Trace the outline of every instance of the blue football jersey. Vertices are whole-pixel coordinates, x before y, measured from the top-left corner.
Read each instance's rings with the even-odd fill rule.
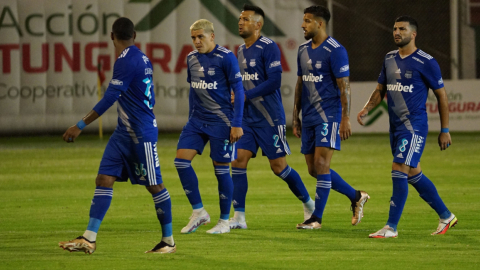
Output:
[[[242,80],[245,91],[249,91],[267,80],[272,73],[282,73],[280,50],[275,42],[265,37],[260,37],[257,41],[248,48],[244,44],[239,47],[237,55],[239,65],[242,76]],[[285,125],[285,114],[282,102],[280,87],[266,95],[256,97],[245,102],[243,118],[243,122],[247,125],[255,127]]]
[[[433,57],[421,50],[417,49],[414,53],[402,59],[397,50],[387,53],[383,63],[383,66],[377,83],[379,83],[386,86],[390,125],[391,131],[402,130],[408,130],[412,132],[420,130],[428,130],[428,122],[426,108],[426,102],[428,94],[428,89],[436,90],[444,87],[443,81],[438,63]]]
[[[109,88],[111,87],[121,91],[121,94],[117,101],[118,123],[116,131],[129,136],[137,143],[139,137],[147,139],[157,139],[158,135],[158,130],[153,109],[155,102],[154,88],[152,78],[152,66],[146,55],[139,49],[135,46],[130,46],[122,52],[115,62],[112,79],[109,84]]]
[[[216,45],[215,49],[206,54],[202,54],[197,51],[193,51],[187,56],[188,74],[187,80],[190,84],[190,94],[189,98],[190,104],[190,118],[192,118],[211,125],[224,125],[231,126],[231,122],[233,118],[233,106],[231,102],[231,85],[242,80],[240,74],[237,60],[231,51],[221,46]]]
[[[341,122],[342,114],[342,108],[340,98],[340,91],[337,84],[336,79],[349,76],[349,65],[347,51],[340,43],[331,37],[328,37],[321,45],[312,50],[312,41],[310,40],[304,43],[299,47],[297,60],[298,70],[297,75],[302,77],[303,83],[303,88],[301,100],[302,104],[302,124],[307,127],[329,122]]]

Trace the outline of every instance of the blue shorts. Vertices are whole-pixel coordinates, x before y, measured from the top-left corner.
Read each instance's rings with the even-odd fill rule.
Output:
[[[145,141],[138,137],[138,143],[134,143],[132,139],[123,135],[120,135],[114,132],[109,140],[103,155],[98,173],[101,174],[118,177],[116,181],[126,182],[129,178],[132,184],[148,186],[158,185],[163,183],[160,171],[160,167],[157,150],[156,141]]]
[[[207,142],[210,141],[210,147],[211,151],[210,156],[213,161],[224,163],[229,163],[236,159],[236,154],[235,143],[230,143],[230,132],[231,128],[227,126],[222,126],[206,124],[190,119],[184,127],[181,134],[178,142],[177,149],[191,149],[196,150],[199,155],[201,155]]]
[[[416,168],[419,162],[424,149],[427,131],[423,132],[416,132],[412,133],[408,130],[402,131],[390,132],[390,141],[393,157],[394,157],[393,162],[407,165],[411,167]]]
[[[324,147],[331,148],[336,150],[340,150],[340,143],[341,141],[339,133],[339,122],[330,122],[328,123],[322,123],[318,125],[309,127],[302,127],[301,142],[301,153],[305,155],[315,153],[315,147]]]
[[[286,130],[285,125],[280,125],[273,127],[255,127],[243,126],[243,130],[244,134],[241,138],[237,143],[236,148],[239,149],[243,149],[251,151],[253,153],[253,157],[257,157],[256,156],[259,146],[262,150],[262,155],[271,160],[283,157],[288,154],[289,156],[291,153],[286,138]]]

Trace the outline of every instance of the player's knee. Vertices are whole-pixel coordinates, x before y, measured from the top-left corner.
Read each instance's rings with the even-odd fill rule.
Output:
[[[163,183],[162,184],[150,186],[146,186],[146,188],[151,194],[155,194],[161,191],[166,188],[165,187]]]
[[[286,167],[283,167],[277,164],[271,164],[271,169],[275,175],[279,175],[285,168]]]
[[[113,188],[113,185],[117,177],[100,174],[98,174],[96,178],[96,186],[106,187],[109,188]]]
[[[319,174],[328,174],[330,170],[330,162],[329,162],[325,159],[320,159],[322,158],[318,159],[317,159],[314,161],[316,173]],[[316,178],[316,175],[315,176]]]
[[[314,178],[318,177],[317,176],[317,174],[315,168],[308,168],[308,172],[310,175],[311,176]]]

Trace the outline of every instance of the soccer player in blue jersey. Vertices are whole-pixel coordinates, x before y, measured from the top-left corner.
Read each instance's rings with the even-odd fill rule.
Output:
[[[232,177],[234,185],[233,204],[235,211],[234,216],[230,221],[230,229],[246,229],[245,212],[245,203],[248,186],[246,170],[249,160],[255,157],[260,146],[264,155],[268,158],[272,171],[287,183],[294,195],[304,203],[304,216],[310,217],[314,209],[314,203],[311,199],[298,173],[287,164],[285,156],[291,153],[286,139],[285,128],[285,117],[280,90],[282,69],[280,51],[275,42],[261,35],[261,31],[264,21],[264,13],[261,8],[245,4],[239,18],[239,35],[243,38],[245,43],[239,47],[237,55],[245,91],[245,105],[243,119],[243,125],[244,135],[237,144],[238,157],[232,164]]]
[[[199,226],[210,222],[210,216],[204,208],[199,190],[197,177],[191,165],[191,161],[197,154],[201,155],[206,143],[210,141],[211,157],[215,170],[215,174],[217,178],[220,203],[220,218],[217,224],[211,229],[206,232],[212,234],[228,233],[230,230],[228,222],[232,200],[233,186],[229,164],[235,157],[236,153],[235,144],[243,135],[242,120],[244,101],[244,92],[237,60],[232,52],[225,48],[215,44],[214,28],[212,23],[204,19],[195,22],[190,28],[192,41],[196,49],[187,56],[188,72],[187,80],[190,84],[190,94],[189,98],[190,106],[189,120],[183,129],[178,142],[175,163],[184,191],[193,209],[193,213],[188,224],[182,229],[181,233],[194,233]],[[231,102],[231,89],[233,89],[236,95],[234,107]]]
[[[170,196],[162,181],[156,143],[157,145],[158,131],[156,121],[153,111],[155,100],[152,81],[152,66],[147,56],[134,45],[134,40],[136,36],[133,23],[128,18],[120,17],[113,23],[111,36],[116,52],[119,56],[114,65],[113,77],[104,96],[88,114],[75,125],[67,129],[62,138],[68,143],[74,142],[84,127],[93,122],[117,101],[118,124],[105,149],[96,180],[96,187],[90,210],[90,219],[87,229],[83,235],[73,240],[59,243],[59,246],[66,250],[73,251],[83,251],[91,255],[96,249],[96,237],[101,223],[111,203],[115,181],[125,181],[129,178],[132,184],[143,185],[152,194],[157,216],[162,228],[162,241],[146,253],[174,253],[176,249],[172,234],[172,220]]]
[[[431,234],[443,234],[457,223],[457,217],[448,210],[439,195],[434,184],[422,173],[420,162],[428,131],[428,122],[426,108],[426,104],[429,88],[433,90],[438,102],[441,126],[441,131],[438,137],[438,143],[441,150],[446,150],[452,143],[449,131],[449,118],[448,101],[439,66],[436,60],[425,52],[417,48],[415,44],[418,28],[417,22],[411,16],[401,16],[396,19],[393,29],[393,38],[399,49],[386,54],[376,88],[367,103],[357,116],[357,121],[363,125],[363,118],[382,101],[386,93],[387,97],[390,125],[390,143],[393,156],[392,172],[393,192],[390,203],[389,218],[385,227],[375,233],[369,234],[370,238],[394,238],[398,236],[397,227],[400,218],[408,195],[408,184],[412,185],[420,195],[436,212],[439,216],[439,224],[436,231]]]
[[[339,176],[334,170],[330,169],[330,163],[335,150],[340,150],[340,140],[347,140],[351,135],[351,130],[349,117],[350,113],[350,99],[349,64],[346,50],[338,41],[326,34],[326,26],[330,18],[330,13],[328,9],[322,6],[312,6],[305,9],[302,27],[304,31],[304,36],[308,41],[299,47],[297,62],[298,66],[298,78],[296,86],[293,119],[293,133],[302,140],[301,152],[304,153],[310,176],[317,178],[315,201],[315,210],[309,219],[297,225],[297,229],[320,229],[324,210],[331,188],[345,195],[350,199],[353,213],[352,225],[357,225],[363,216],[363,206],[369,197],[366,192],[354,189]],[[302,110],[302,120],[300,123],[299,114]]]

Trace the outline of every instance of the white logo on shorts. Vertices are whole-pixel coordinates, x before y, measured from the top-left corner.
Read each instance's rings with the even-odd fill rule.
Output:
[[[230,158],[230,155],[228,153],[223,156],[225,158]]]
[[[320,141],[323,142],[328,142],[328,141],[325,137]]]

